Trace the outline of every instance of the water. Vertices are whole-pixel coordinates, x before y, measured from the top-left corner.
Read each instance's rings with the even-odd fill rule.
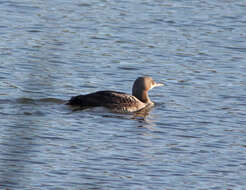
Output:
[[[33,1],[29,0],[17,1],[0,1],[0,124],[0,188],[13,190],[36,189],[76,189],[125,189],[129,190],[162,189],[246,189],[246,141],[245,137],[246,107],[246,64],[246,30],[245,1],[203,1],[199,0],[189,1],[161,1],[139,0],[111,1],[101,0],[85,1],[73,0]],[[71,96],[101,90],[117,90],[130,93],[132,84],[137,76],[150,75],[158,82],[164,82],[166,86],[154,89],[150,93],[151,98],[157,105],[147,113],[135,114],[116,114],[100,109],[91,109],[74,111],[64,104]]]

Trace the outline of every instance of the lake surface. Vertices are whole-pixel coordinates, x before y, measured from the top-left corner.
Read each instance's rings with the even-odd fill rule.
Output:
[[[166,1],[156,0],[121,0],[117,1],[97,0],[88,1],[76,0],[71,1],[65,0],[42,1],[22,0],[6,0],[0,2],[0,141],[0,189],[19,190],[41,189],[56,190],[112,189],[141,190],[151,189],[160,190],[167,189],[171,190],[196,189],[204,190],[231,189],[246,189],[246,32],[246,2],[242,0],[235,1],[201,0],[186,1],[170,0]],[[151,90],[150,97],[157,105],[146,113],[130,114],[118,114],[99,109],[74,110],[65,105],[66,100],[75,95],[102,90],[116,90],[131,93],[132,85],[137,76],[150,75],[158,82],[166,83],[166,86]]]

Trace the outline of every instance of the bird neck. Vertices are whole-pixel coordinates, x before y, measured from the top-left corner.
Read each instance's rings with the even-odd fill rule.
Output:
[[[134,96],[144,103],[148,104],[152,104],[152,103],[148,95],[148,91],[146,90],[138,91],[140,90],[133,90],[133,96]]]

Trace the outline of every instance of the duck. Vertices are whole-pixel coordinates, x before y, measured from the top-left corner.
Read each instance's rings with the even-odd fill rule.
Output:
[[[132,95],[126,93],[115,91],[106,90],[104,91],[98,91],[88,94],[78,95],[73,97],[69,100],[67,104],[73,106],[78,106],[83,108],[94,107],[98,107],[98,106],[107,108],[114,112],[136,112],[141,110],[147,107],[151,107],[155,105],[154,104],[150,99],[148,93],[148,91],[155,87],[163,86],[165,84],[156,82],[149,76],[144,76],[142,77],[138,77],[135,81],[132,88]]]

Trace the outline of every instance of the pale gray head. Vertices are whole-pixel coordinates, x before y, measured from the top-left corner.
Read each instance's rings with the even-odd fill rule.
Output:
[[[140,100],[145,103],[152,103],[148,96],[148,90],[149,90],[155,87],[159,86],[163,86],[165,84],[157,83],[150,77],[146,76],[144,77],[140,77],[135,80],[132,90],[132,95],[136,97]]]

